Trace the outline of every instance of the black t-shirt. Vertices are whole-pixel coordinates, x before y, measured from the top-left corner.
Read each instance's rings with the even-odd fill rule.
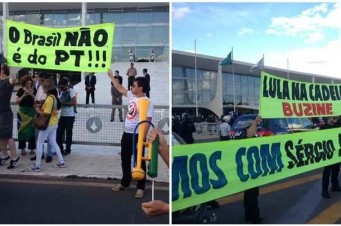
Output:
[[[30,95],[25,95],[19,104],[19,106],[24,107],[33,107],[34,105],[34,97],[33,97]],[[23,96],[25,92],[23,88],[20,88],[17,93],[16,96],[20,98],[21,97]]]

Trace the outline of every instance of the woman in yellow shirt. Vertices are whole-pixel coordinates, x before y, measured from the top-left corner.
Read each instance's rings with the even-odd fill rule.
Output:
[[[48,139],[48,142],[56,152],[59,159],[59,161],[56,165],[61,168],[65,168],[66,166],[60,149],[56,141],[56,133],[58,125],[58,110],[61,106],[58,96],[56,88],[55,83],[52,79],[46,79],[43,84],[43,90],[48,95],[42,106],[36,105],[36,112],[46,115],[51,115],[48,126],[46,130],[39,130],[37,141],[36,160],[34,164],[28,168],[28,170],[37,172],[41,171],[41,158],[43,150],[43,144],[46,139]]]

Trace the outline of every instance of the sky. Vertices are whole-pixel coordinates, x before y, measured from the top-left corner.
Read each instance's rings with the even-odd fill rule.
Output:
[[[194,52],[194,40],[196,40],[196,53],[224,58],[228,55],[233,46],[233,59],[239,61],[255,64],[264,56],[264,65],[267,66],[320,75],[337,78],[341,78],[341,3],[333,2],[326,3],[312,2],[272,3],[268,2],[250,3],[227,2],[223,3],[172,3],[172,49],[190,52]]]

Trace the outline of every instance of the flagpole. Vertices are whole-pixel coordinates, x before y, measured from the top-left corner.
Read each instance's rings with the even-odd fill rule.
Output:
[[[197,73],[197,65],[196,50],[196,39],[194,40],[195,50],[195,80],[196,84],[195,87],[196,87],[195,92],[195,96],[196,112],[196,118],[198,115],[198,88]]]
[[[233,46],[232,48],[232,56],[231,58],[232,64],[233,80],[233,110],[235,114],[236,112],[236,105],[235,101],[236,103],[235,87],[235,78],[234,71],[233,56]]]
[[[289,79],[289,59],[287,57],[287,79]]]

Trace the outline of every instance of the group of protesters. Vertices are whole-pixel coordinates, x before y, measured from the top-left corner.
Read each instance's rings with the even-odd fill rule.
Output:
[[[321,196],[326,199],[333,198],[330,192],[341,192],[341,187],[339,181],[340,162],[323,167]],[[259,187],[254,187],[244,191],[244,198],[243,202],[244,206],[244,213],[245,221],[255,224],[263,223],[263,217],[261,216],[258,201],[259,191]],[[331,117],[317,118],[319,117],[308,119],[317,127],[321,130],[337,128],[341,127],[341,116],[329,116]],[[232,139],[229,135],[232,126],[236,116],[232,114],[226,114],[221,117],[221,122],[219,126],[220,141],[226,141]],[[248,138],[255,137],[258,125],[262,120],[258,115],[255,120],[247,126],[245,128],[240,134],[238,138],[234,137],[233,139],[244,139]],[[181,115],[181,120],[177,117],[173,117],[173,131],[185,139],[187,135],[182,134],[187,130],[182,127],[189,118],[188,112]],[[219,208],[219,203],[212,199],[211,201],[201,204],[206,206],[209,209]],[[193,140],[188,143],[194,143],[194,140]],[[190,127],[186,125],[186,129]],[[193,132],[187,132],[191,134]]]
[[[46,162],[48,163],[52,162],[52,157],[53,153],[57,154],[59,162],[56,165],[61,168],[67,167],[66,166],[63,156],[71,153],[72,135],[73,126],[75,118],[75,112],[76,98],[74,90],[71,88],[67,77],[61,77],[60,73],[56,74],[55,78],[42,71],[40,74],[36,74],[32,77],[28,75],[23,76],[20,81],[21,86],[16,94],[15,102],[19,105],[17,114],[18,132],[18,147],[21,151],[21,156],[26,156],[26,146],[30,150],[29,154],[33,155],[30,160],[35,161],[32,165],[28,167],[28,170],[37,172],[41,171],[41,159],[44,159],[43,149],[45,140],[48,140]],[[1,131],[6,131],[0,137],[2,141],[0,165],[4,165],[11,158],[9,169],[15,168],[21,157],[16,156],[16,149],[15,144],[12,138],[13,128],[13,114],[10,105],[10,101],[16,79],[15,77],[6,78],[11,74],[8,68],[4,63],[1,70],[1,88],[2,92],[6,92],[7,98],[1,95],[1,105],[3,108],[1,112],[0,122]],[[44,130],[35,129],[34,122],[34,118],[37,113],[48,117],[48,127]],[[11,156],[7,156],[7,146],[10,148]],[[66,144],[64,149],[63,144],[64,139]],[[4,109],[8,115],[4,116]],[[60,117],[57,116],[60,109]],[[28,146],[25,145],[28,141]]]

